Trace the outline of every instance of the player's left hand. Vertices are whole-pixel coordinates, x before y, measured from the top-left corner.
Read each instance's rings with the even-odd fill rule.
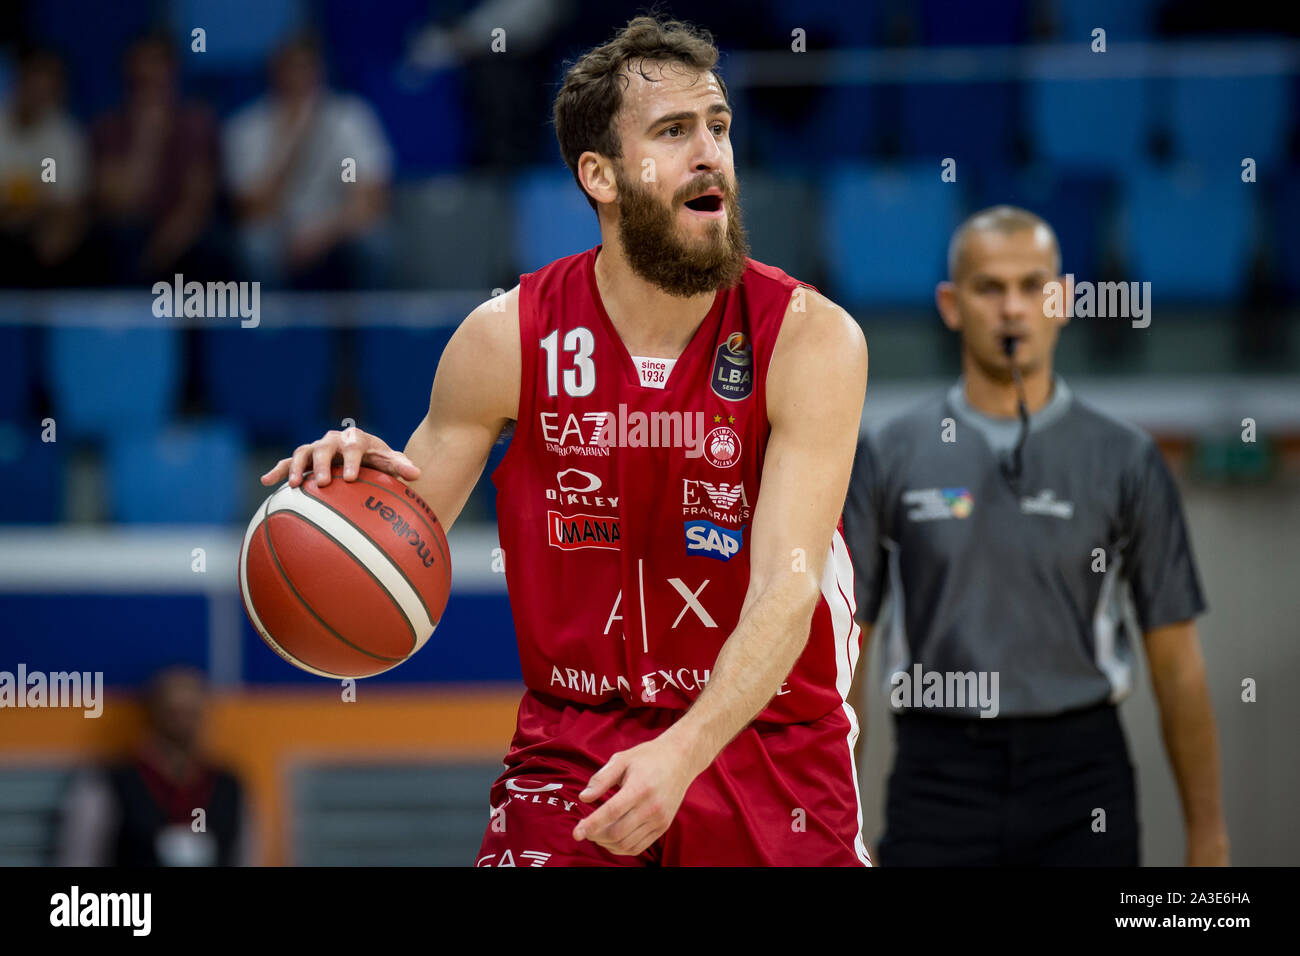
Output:
[[[618,752],[591,778],[587,787],[578,796],[583,802],[591,803],[615,786],[619,792],[574,828],[573,835],[577,840],[587,839],[618,855],[637,855],[645,851],[667,830],[684,798],[686,791],[697,774],[686,754],[672,739],[662,736],[625,751]]]

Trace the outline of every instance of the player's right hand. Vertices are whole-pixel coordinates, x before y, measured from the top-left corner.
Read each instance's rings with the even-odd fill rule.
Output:
[[[343,431],[331,430],[314,443],[299,446],[290,458],[283,459],[260,479],[263,485],[272,485],[287,478],[291,487],[297,487],[314,471],[317,484],[323,486],[330,482],[332,465],[341,458],[343,466],[343,478],[347,481],[355,480],[362,465],[386,472],[402,479],[413,480],[420,478],[420,469],[402,453],[392,449],[381,439],[354,426]]]

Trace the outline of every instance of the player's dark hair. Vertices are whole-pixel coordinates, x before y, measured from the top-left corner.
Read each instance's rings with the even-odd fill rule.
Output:
[[[727,95],[725,84],[716,72],[718,50],[709,31],[678,20],[663,20],[656,16],[640,16],[633,19],[608,42],[587,52],[569,67],[553,107],[553,120],[562,156],[579,186],[578,160],[583,152],[590,150],[612,159],[622,157],[621,140],[614,126],[629,80],[624,67],[639,72],[648,79],[644,67],[645,62],[680,64],[700,73],[713,71],[725,99]],[[597,203],[583,190],[589,204],[595,210]]]

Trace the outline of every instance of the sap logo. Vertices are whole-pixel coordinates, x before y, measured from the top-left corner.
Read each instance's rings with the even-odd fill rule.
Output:
[[[690,554],[697,554],[726,562],[743,548],[743,527],[733,530],[721,527],[708,521],[685,522],[686,551]]]

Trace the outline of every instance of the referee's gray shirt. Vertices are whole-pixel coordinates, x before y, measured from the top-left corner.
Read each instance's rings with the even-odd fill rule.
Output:
[[[961,380],[947,392],[868,430],[858,447],[843,516],[844,534],[854,566],[858,620],[873,623],[882,648],[885,693],[901,685],[892,675],[998,673],[997,713],[1002,716],[1049,715],[1123,698],[1131,688],[1133,647],[1144,631],[1197,616],[1205,606],[1176,487],[1153,440],[1141,430],[1112,418],[1074,397],[1058,375],[1048,404],[1032,417],[1017,492],[999,468],[1018,438],[1019,420],[989,418],[968,405]],[[944,712],[974,717],[980,706],[953,707],[949,697]]]

